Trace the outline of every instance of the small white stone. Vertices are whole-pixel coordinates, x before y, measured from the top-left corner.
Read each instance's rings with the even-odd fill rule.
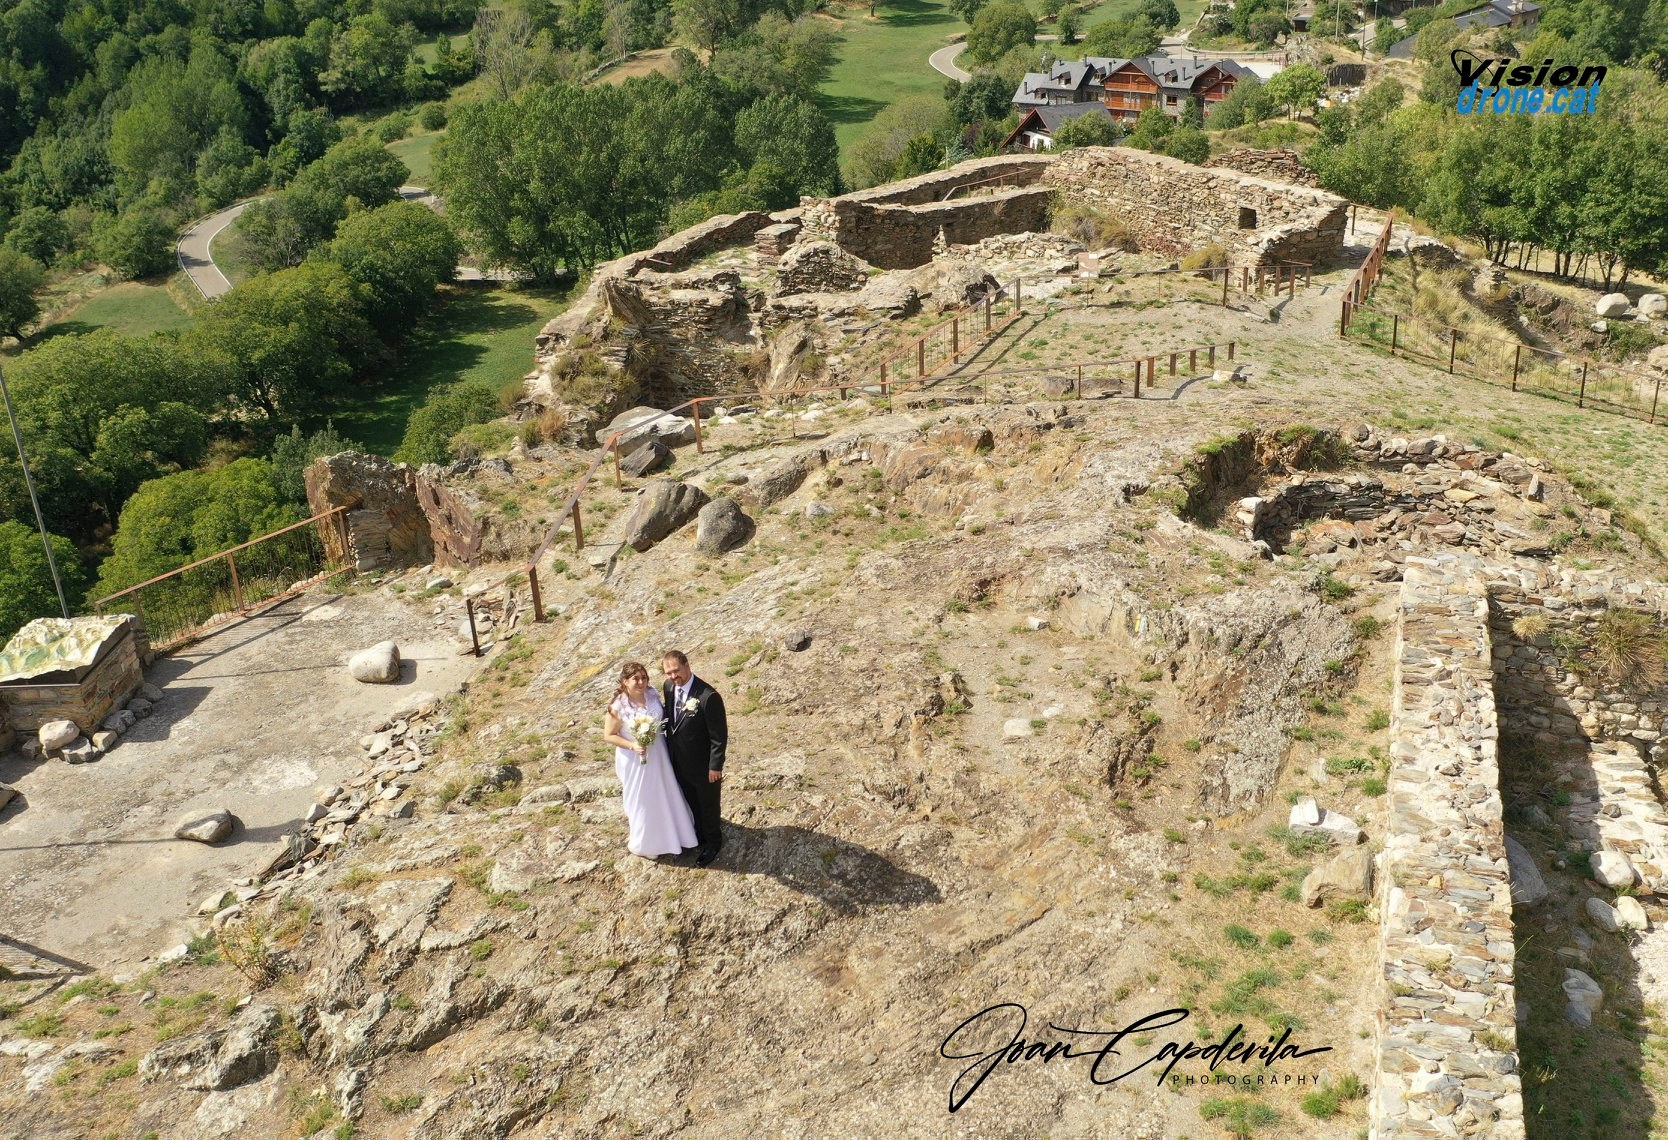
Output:
[[[1648,917],[1642,905],[1633,896],[1621,896],[1616,901],[1614,908],[1619,925],[1624,929],[1643,931],[1650,929]]]
[[[1005,738],[1010,739],[1029,737],[1033,735],[1033,728],[1028,718],[1011,718],[1004,721],[1003,728],[1003,734]]]

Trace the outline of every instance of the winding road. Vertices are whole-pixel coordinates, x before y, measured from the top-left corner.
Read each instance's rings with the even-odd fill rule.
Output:
[[[180,266],[205,299],[214,299],[230,291],[233,285],[213,259],[212,250],[214,239],[237,219],[254,202],[265,200],[265,196],[232,205],[196,221],[181,234],[176,245],[177,258]],[[515,274],[499,271],[485,273],[479,269],[460,264],[457,269],[456,280],[513,280]],[[432,207],[437,201],[431,191],[421,186],[402,185],[397,192],[402,199],[422,202]]]

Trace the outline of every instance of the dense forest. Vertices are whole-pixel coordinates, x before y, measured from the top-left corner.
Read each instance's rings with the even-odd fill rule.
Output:
[[[328,425],[332,413],[374,399],[464,253],[458,230],[485,259],[556,281],[721,209],[780,206],[841,188],[837,153],[828,122],[810,100],[830,58],[830,36],[793,7],[636,0],[551,6],[391,0],[342,5],[21,0],[0,16],[0,332],[23,338],[38,318],[42,280],[96,263],[131,278],[173,269],[173,239],[190,217],[258,193],[237,229],[254,274],[179,330],[134,336],[107,329],[27,340],[7,368],[43,510],[75,606],[302,517],[301,467],[312,457],[350,444]],[[16,456],[0,455],[0,637],[56,606]],[[447,462],[457,430],[501,414],[503,393],[477,384],[442,388],[412,415],[399,459]],[[416,119],[433,131],[452,114],[457,118],[441,151],[444,185],[458,194],[449,218],[397,196],[410,171],[383,145]],[[709,48],[707,63],[682,50],[676,72],[603,87],[579,82],[599,61],[676,35]],[[538,216],[538,239],[530,242],[488,185],[462,176],[480,145],[513,137],[524,148],[515,171],[516,216]]]

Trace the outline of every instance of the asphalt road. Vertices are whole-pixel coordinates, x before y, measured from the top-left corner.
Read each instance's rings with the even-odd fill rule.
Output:
[[[213,299],[229,292],[233,285],[213,260],[213,240],[237,219],[248,206],[264,198],[256,198],[235,204],[200,219],[182,233],[177,243],[177,256],[180,266],[206,299]],[[457,270],[457,280],[511,280],[515,275],[505,272],[484,273],[476,268],[460,265]],[[427,188],[405,184],[398,189],[401,198],[434,206],[436,199]]]

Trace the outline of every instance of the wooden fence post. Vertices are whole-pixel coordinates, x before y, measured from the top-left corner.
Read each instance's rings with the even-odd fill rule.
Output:
[[[473,649],[473,655],[478,658],[482,655],[475,619],[472,596],[466,596],[466,611]]]
[[[992,304],[991,297],[987,294],[984,299],[984,331],[987,335],[991,332],[992,318]]]
[[[1227,359],[1231,362],[1235,360],[1236,342],[1230,341],[1227,347]]]
[[[244,608],[241,586],[236,566],[235,555],[228,553],[227,560],[229,566],[235,607],[240,613]]]
[[[1461,332],[1456,328],[1450,330],[1452,334],[1450,341],[1450,358],[1448,368],[1449,373],[1453,374],[1455,370],[1455,361],[1457,353],[1457,343]]]
[[[1648,422],[1654,424],[1654,420],[1660,394],[1661,382],[1661,378],[1658,377],[1655,384],[1655,388],[1653,394],[1653,399]]]
[[[1578,397],[1578,407],[1584,407],[1584,395],[1587,382],[1588,367],[1589,361],[1583,360],[1581,376],[1581,382],[1580,391]]]
[[[960,353],[959,336],[959,314],[952,317],[952,359],[958,358]]]
[[[584,540],[580,502],[576,497],[572,512],[572,518],[574,529],[576,552],[582,553],[584,549]]]
[[[925,337],[917,339],[917,353],[918,377],[924,376],[926,371],[925,366]]]
[[[542,623],[545,619],[536,565],[530,565],[528,571],[533,613],[535,622]]]
[[[1399,332],[1399,314],[1393,314],[1392,321],[1392,334],[1391,353],[1393,357],[1396,355],[1398,346]]]
[[[1083,396],[1083,367],[1079,363],[1076,368],[1076,398],[1081,400]]]
[[[619,447],[616,440],[611,445],[611,450],[613,454],[613,464],[615,480],[617,488],[623,486],[620,464]]]
[[[693,413],[693,421],[695,429],[697,449],[698,453],[704,452],[704,445],[700,409],[700,402],[698,398],[692,403]]]
[[[1189,376],[1197,374],[1197,358],[1198,350],[1195,348],[1189,350]]]
[[[1134,377],[1133,398],[1139,399],[1141,394],[1141,363],[1139,359],[1134,360]]]
[[[1208,352],[1207,365],[1210,369],[1214,370],[1216,361],[1216,346],[1213,344],[1207,347]]]
[[[1519,342],[1514,352],[1514,363],[1511,386],[1511,391],[1516,392],[1520,373],[1521,355],[1523,346]]]
[[[1174,377],[1177,373],[1177,363],[1178,353],[1172,352],[1169,356],[1169,374]]]
[[[880,367],[880,386],[882,390],[881,395],[884,397],[889,396],[889,386],[886,361],[882,361]]]
[[[1221,303],[1224,308],[1228,307],[1229,280],[1231,271],[1228,267],[1224,267],[1223,271],[1224,275],[1223,282]]]

